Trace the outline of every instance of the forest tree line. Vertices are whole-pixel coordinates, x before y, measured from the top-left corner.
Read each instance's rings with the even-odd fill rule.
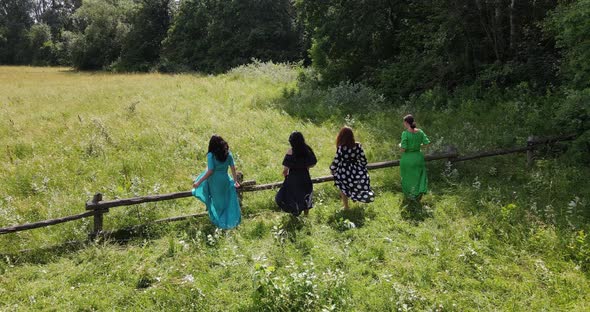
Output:
[[[222,72],[255,59],[263,61],[286,62],[304,61],[314,67],[327,85],[342,81],[363,82],[378,88],[389,97],[402,97],[435,87],[442,87],[450,90],[459,85],[476,82],[483,85],[509,86],[525,82],[535,89],[542,89],[564,83],[580,88],[586,88],[590,80],[590,0],[560,1],[475,0],[471,1],[433,0],[408,1],[404,0],[321,1],[311,0],[76,0],[1,0],[0,11],[0,64],[64,65],[83,70],[148,71],[195,71],[211,73]]]

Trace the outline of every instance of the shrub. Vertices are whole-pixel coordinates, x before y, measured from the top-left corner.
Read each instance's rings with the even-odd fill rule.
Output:
[[[568,134],[572,133],[578,135],[567,155],[575,161],[588,165],[590,163],[587,161],[590,157],[590,87],[583,90],[571,90],[566,92],[566,96],[559,105],[556,111],[555,128]]]
[[[253,58],[250,63],[233,68],[228,72],[229,76],[236,78],[265,79],[273,82],[282,84],[294,81],[297,77],[299,68],[302,65],[298,63],[275,63],[271,61],[263,62],[255,58]]]
[[[572,237],[568,247],[570,254],[571,258],[579,264],[582,269],[587,271],[590,270],[590,237],[584,230],[580,230]]]
[[[306,311],[323,309],[328,311],[345,309],[347,302],[346,300],[348,292],[345,286],[345,273],[337,269],[334,271],[330,269],[318,274],[312,262],[305,262],[303,268],[293,265],[287,267],[292,273],[287,276],[282,276],[278,275],[276,267],[260,264],[256,264],[253,278],[254,279],[255,289],[253,296],[254,305],[258,311]]]
[[[387,103],[384,96],[373,88],[361,83],[356,83],[349,81],[345,81],[331,87],[322,88],[318,88],[319,82],[317,72],[310,70],[302,70],[298,76],[297,90],[285,90],[283,101],[280,102],[281,108],[290,114],[315,121],[332,120],[342,123],[342,119],[347,118],[348,123],[353,123],[355,117],[359,116],[364,116],[376,110],[383,109]]]

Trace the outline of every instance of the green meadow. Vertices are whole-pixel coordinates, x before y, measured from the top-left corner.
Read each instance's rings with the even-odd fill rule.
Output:
[[[92,228],[92,218],[0,236],[0,311],[102,311],[109,310],[170,311],[590,311],[589,168],[568,162],[559,146],[540,149],[533,168],[527,168],[525,154],[515,154],[452,164],[442,160],[427,163],[431,191],[421,205],[403,200],[398,167],[370,171],[371,181],[377,195],[374,204],[353,204],[349,211],[342,210],[338,193],[331,183],[315,185],[314,206],[308,217],[295,218],[276,210],[273,190],[244,194],[242,225],[233,230],[219,231],[205,217],[164,224],[149,224],[160,218],[205,212],[204,204],[193,198],[113,208],[104,216],[105,231],[130,230],[116,239],[86,240]],[[0,67],[0,228],[85,212],[84,204],[100,191],[106,200],[189,190],[195,177],[205,168],[208,137],[218,133],[228,141],[239,171],[259,184],[281,181],[281,165],[291,131],[301,130],[320,161],[311,171],[313,177],[328,175],[338,130],[345,124],[352,126],[370,162],[398,159],[402,116],[412,112],[433,143],[426,152],[442,151],[452,144],[464,155],[481,150],[525,145],[528,136],[543,133],[526,122],[545,118],[549,106],[521,90],[491,93],[486,99],[477,98],[466,88],[450,98],[433,91],[393,104],[367,87],[346,83],[322,91],[304,82],[306,69],[289,65],[253,63],[219,75],[177,74],[126,74],[75,72],[68,68]]]

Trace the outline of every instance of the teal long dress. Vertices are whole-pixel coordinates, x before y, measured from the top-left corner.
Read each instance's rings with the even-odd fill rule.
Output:
[[[401,157],[400,164],[402,191],[406,197],[415,198],[428,192],[428,182],[425,164],[424,156],[421,150],[421,145],[429,144],[430,141],[426,134],[421,130],[414,133],[405,130],[402,134],[400,147],[405,149]]]
[[[213,174],[200,184],[198,188],[193,188],[192,194],[206,205],[209,216],[212,222],[218,227],[224,229],[230,229],[236,227],[241,221],[241,212],[237,192],[234,185],[234,180],[228,175],[228,167],[235,165],[231,151],[224,162],[218,161],[211,152],[207,154],[207,170],[213,170]],[[206,172],[206,170],[196,178],[195,182],[199,180]]]

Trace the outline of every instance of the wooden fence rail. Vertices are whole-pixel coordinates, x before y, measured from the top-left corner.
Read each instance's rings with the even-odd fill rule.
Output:
[[[59,218],[31,223],[21,225],[17,225],[8,227],[0,228],[0,235],[5,234],[27,230],[58,224],[62,223],[76,220],[104,213],[99,210],[94,210],[92,211],[88,211],[80,214]]]
[[[13,226],[0,228],[0,235],[43,227],[94,216],[93,230],[90,236],[93,237],[102,232],[103,222],[103,215],[109,212],[110,208],[151,202],[155,202],[188,197],[193,196],[190,191],[153,195],[122,199],[103,201],[101,193],[97,193],[92,200],[85,204],[87,212],[79,214],[60,218]],[[456,162],[521,152],[527,152],[527,166],[533,165],[533,151],[537,146],[547,144],[552,144],[563,141],[567,141],[575,139],[576,135],[566,135],[564,136],[545,138],[529,137],[526,146],[500,150],[484,151],[469,155],[461,156],[454,147],[448,147],[444,153],[434,154],[425,156],[425,161],[431,161],[445,159],[451,162]],[[244,192],[250,192],[275,189],[281,186],[283,182],[278,182],[266,184],[256,185],[256,181],[243,181],[243,176],[240,172],[238,179],[242,186],[239,190],[240,202]],[[399,166],[400,160],[393,160],[367,164],[367,169],[370,170]],[[158,220],[158,222],[163,222],[181,220],[193,216],[202,216],[207,214],[201,213],[196,215],[174,217]],[[324,176],[311,179],[313,183],[321,183],[333,181],[333,176]]]
[[[242,192],[251,192],[264,190],[275,189],[282,186],[283,182],[277,182],[273,183],[265,184],[249,186],[245,187],[240,190]],[[367,170],[372,170],[390,167],[399,166],[400,160],[394,160],[392,161],[387,161],[367,164]],[[442,154],[426,155],[425,158],[426,161],[430,161],[443,159],[447,159],[451,160],[456,158],[459,154],[455,151]],[[333,176],[323,176],[322,177],[312,178],[312,183],[322,183],[334,180]]]

